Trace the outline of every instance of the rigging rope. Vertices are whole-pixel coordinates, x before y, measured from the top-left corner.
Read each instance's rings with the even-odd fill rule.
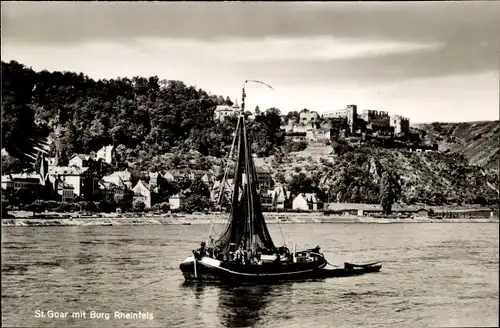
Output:
[[[223,192],[225,188],[226,179],[229,168],[229,164],[232,157],[233,152],[238,135],[239,134],[235,133],[235,137],[233,138],[233,142],[231,146],[230,153],[229,153],[223,178],[221,186],[222,186],[222,188],[219,193],[218,201],[217,202],[217,206],[220,205],[221,197],[222,199]],[[236,130],[237,132],[240,124],[240,120],[238,120]]]
[[[314,252],[310,252],[310,254],[312,254],[320,256],[324,259],[327,264],[333,267],[342,267],[340,266],[334,265],[328,262],[325,257],[324,254]]]
[[[283,233],[281,227],[280,222],[278,217],[278,226],[280,230],[284,244],[285,247],[286,245],[287,244]]]
[[[229,169],[229,165],[233,155],[234,149],[238,136],[237,132],[240,124],[240,120],[238,120],[236,130],[236,132],[229,152],[223,177],[221,184],[219,186],[219,193],[218,198],[216,203],[216,207],[219,207],[221,202],[222,197],[224,194],[225,189],[226,185],[226,180]],[[209,234],[209,238],[212,231],[216,232],[213,228],[213,222],[211,219],[208,236]],[[230,222],[226,222],[226,228],[229,223]]]
[[[149,283],[136,287],[129,290],[127,291],[131,291],[148,286],[154,283],[159,282],[166,279],[171,276],[175,274],[177,274],[177,272],[172,272],[171,274],[167,275],[164,277],[158,280],[153,281]]]

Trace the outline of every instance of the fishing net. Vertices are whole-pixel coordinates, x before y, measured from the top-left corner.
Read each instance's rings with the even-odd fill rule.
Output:
[[[238,133],[239,137],[239,145],[238,160],[235,174],[234,185],[234,190],[229,224],[226,229],[215,243],[222,251],[228,251],[233,243],[238,248],[242,243],[245,249],[251,249],[257,247],[261,249],[275,250],[275,246],[267,228],[262,212],[261,207],[260,198],[256,188],[257,180],[255,169],[249,148],[243,118],[240,118]],[[240,186],[242,190],[241,199],[239,196]],[[246,181],[242,180],[245,173]]]

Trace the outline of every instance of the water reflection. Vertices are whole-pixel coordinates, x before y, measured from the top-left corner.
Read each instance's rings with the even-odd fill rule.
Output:
[[[183,286],[188,289],[191,289],[194,294],[195,301],[194,308],[198,311],[204,312],[204,304],[212,299],[217,303],[216,317],[211,319],[218,322],[217,326],[224,327],[262,327],[262,318],[267,314],[269,306],[276,298],[283,296],[284,284],[244,285],[234,285],[222,284],[212,285],[205,283],[184,282]]]

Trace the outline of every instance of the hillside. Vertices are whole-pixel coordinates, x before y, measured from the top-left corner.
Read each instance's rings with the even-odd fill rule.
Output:
[[[213,120],[216,105],[232,105],[231,100],[185,84],[177,80],[161,80],[156,76],[95,80],[81,73],[63,72],[35,71],[22,64],[12,61],[8,63],[2,62],[2,129],[1,148],[18,161],[9,160],[9,171],[28,169],[32,166],[34,147],[38,140],[52,140],[50,156],[58,155],[60,164],[64,165],[74,153],[90,154],[109,144],[115,145],[118,162],[123,166],[133,165],[137,170],[153,170],[168,169],[163,156],[168,153],[181,154],[194,150],[205,156],[224,157],[231,145],[236,120],[221,122]],[[268,109],[249,124],[249,138],[253,143],[253,151],[260,155],[267,155],[282,144],[279,130],[280,114],[278,109]]]
[[[468,159],[470,164],[480,166],[489,169],[499,170],[499,144],[500,140],[499,135],[499,121],[483,121],[481,122],[447,123],[417,124],[413,127],[417,128],[426,132],[428,140],[439,145],[439,148],[442,152],[448,150],[453,153],[463,154]]]
[[[52,140],[49,156],[58,155],[59,165],[65,165],[69,157],[76,153],[91,154],[107,144],[115,145],[116,165],[105,169],[111,172],[126,167],[135,171],[148,171],[155,172],[173,169],[194,170],[209,170],[218,175],[231,146],[236,120],[217,121],[213,119],[215,107],[220,104],[231,104],[230,99],[215,95],[175,80],[161,80],[157,77],[138,77],[107,80],[94,80],[80,73],[35,71],[17,62],[2,63],[2,130],[1,147],[9,156],[2,154],[2,174],[19,172],[33,169],[33,158],[25,155],[33,153],[38,140]],[[326,159],[333,148],[314,144],[299,152],[294,152],[280,129],[281,119],[279,109],[271,108],[249,121],[247,129],[252,150],[256,155],[256,165],[273,168],[275,181],[283,184],[295,194],[303,192],[315,192],[326,201],[370,203],[379,203],[381,178],[384,171],[390,175],[393,189],[397,191],[399,200],[406,203],[426,203],[434,205],[461,203],[493,204],[498,202],[498,121],[454,124],[438,123],[416,126],[426,132],[429,140],[438,142],[447,153],[412,153],[407,151],[362,147],[354,148],[339,141],[333,141],[336,155],[330,163]]]
[[[430,205],[445,204],[496,204],[498,199],[498,192],[491,187],[499,184],[498,176],[496,172],[483,173],[480,167],[469,165],[463,156],[447,153],[419,153],[384,149],[362,148],[355,148],[334,158],[331,163],[324,160],[316,161],[311,157],[303,157],[297,154],[284,158],[281,164],[274,162],[276,179],[287,181],[292,187],[301,188],[319,191],[327,200],[339,202],[370,203],[378,203],[381,176],[385,172],[391,174],[396,182],[395,189],[401,189],[399,200],[407,204],[426,203]],[[303,176],[297,179],[299,175]]]

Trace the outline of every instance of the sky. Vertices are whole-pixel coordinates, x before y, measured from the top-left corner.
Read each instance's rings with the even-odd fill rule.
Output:
[[[199,2],[133,2],[127,3],[105,2],[1,2],[1,55],[3,61],[15,60],[35,69],[83,72],[94,79],[139,76],[157,76],[161,79],[180,80],[213,93],[241,101],[241,90],[244,80],[253,79],[272,85],[275,91],[255,83],[247,84],[247,109],[277,107],[284,113],[305,108],[321,112],[342,109],[349,104],[356,104],[359,111],[366,109],[382,110],[409,117],[411,122],[499,120],[500,2],[467,1],[463,2],[380,2],[376,3],[318,2]]]

